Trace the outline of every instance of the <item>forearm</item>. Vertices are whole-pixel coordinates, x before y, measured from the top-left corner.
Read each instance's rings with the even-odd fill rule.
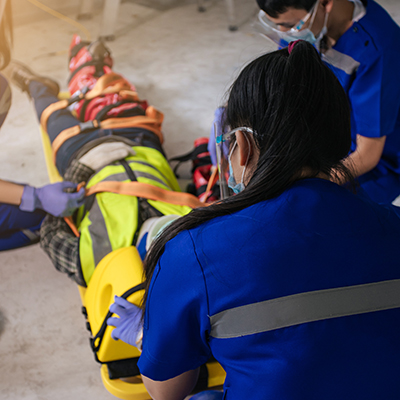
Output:
[[[191,393],[197,381],[199,373],[199,367],[197,369],[188,371],[174,378],[164,381],[155,381],[142,375],[142,378],[145,386],[152,399],[157,400],[182,400]]]
[[[364,156],[357,150],[350,154],[344,161],[344,165],[352,172],[355,177],[358,177],[372,170],[378,164],[379,160],[373,159],[369,159]]]
[[[15,205],[19,206],[21,202],[21,198],[24,190],[24,186],[19,184],[14,183],[1,180],[0,181],[0,202],[3,203]]]
[[[357,135],[357,146],[355,151],[348,155],[343,161],[344,166],[352,173],[353,177],[358,177],[370,171],[377,166],[382,156],[383,151],[386,139],[386,136],[375,138],[370,138]],[[347,180],[339,171],[334,171],[332,179],[335,183],[344,184]]]

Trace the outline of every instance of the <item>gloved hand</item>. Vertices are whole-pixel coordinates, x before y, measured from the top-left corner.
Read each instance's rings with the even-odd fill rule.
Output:
[[[130,146],[125,143],[121,142],[107,142],[99,145],[90,150],[79,159],[79,162],[83,164],[96,171],[106,166],[115,161],[123,159],[130,155],[135,155],[134,150]]]
[[[74,211],[74,210],[82,205],[84,201],[85,189],[81,188],[78,192],[70,193],[65,192],[66,189],[76,189],[78,184],[66,181],[44,186],[40,188],[35,188],[31,186],[25,186],[22,196],[19,208],[23,211],[33,211],[36,209],[41,209],[54,216],[59,217],[70,216]]]
[[[107,321],[107,325],[116,327],[112,331],[111,335],[114,340],[120,339],[125,342],[141,350],[141,342],[143,330],[142,318],[142,310],[137,306],[118,296],[115,296],[115,302],[110,307],[111,312],[118,315],[120,318],[110,317]]]

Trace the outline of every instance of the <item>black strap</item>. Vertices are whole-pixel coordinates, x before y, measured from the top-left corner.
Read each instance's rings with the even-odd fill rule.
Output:
[[[109,105],[105,106],[96,114],[95,119],[100,121],[104,120],[107,116],[107,113],[114,108],[118,107],[123,104],[130,103],[137,103],[130,100],[122,100]]]
[[[152,206],[150,204],[145,198],[138,197],[138,208],[137,212],[138,214],[137,228],[133,238],[132,245],[136,245],[140,230],[144,222],[149,218],[157,216],[163,216],[163,214]],[[121,165],[123,165],[127,175],[131,181],[137,181],[136,175],[129,165],[129,163],[125,160],[120,160]]]
[[[94,76],[101,76],[100,73],[104,74],[103,70],[104,66],[108,66],[110,65],[101,60],[93,60],[85,63],[84,63],[74,70],[69,77],[68,81],[68,85],[69,84],[75,75],[82,69],[88,66],[95,66],[96,70]]]
[[[123,166],[128,177],[132,182],[137,182],[137,180],[136,176],[134,172],[130,167],[128,162],[124,159],[120,160],[119,159],[119,163]]]
[[[184,162],[191,160],[195,160],[199,154],[204,153],[208,153],[208,143],[204,143],[198,146],[197,146],[191,151],[183,155],[174,157],[169,160],[169,161],[173,161]]]
[[[89,120],[90,121],[82,122],[79,125],[80,129],[80,133],[82,133],[99,129],[100,123],[100,122],[96,120]],[[95,126],[95,121],[98,123]]]
[[[136,358],[132,358],[112,361],[106,363],[107,365],[109,377],[111,379],[115,379],[126,378],[141,375],[137,364],[139,357],[134,357]]]
[[[132,104],[136,103],[138,105],[129,110],[124,110],[125,112],[133,110],[137,111],[131,112],[129,116],[145,115],[145,111],[143,109],[136,101],[128,100],[121,100],[121,101],[105,106],[97,113],[94,119],[101,121],[107,117],[107,113],[114,108],[115,108],[123,104],[133,103]],[[88,100],[84,100],[80,112],[79,118],[82,122],[85,117],[87,106],[96,98]],[[118,117],[122,117],[119,114]]]
[[[204,364],[200,366],[199,374],[197,382],[193,390],[192,389],[192,393],[195,393],[203,391],[207,389],[208,387],[208,380],[209,376],[208,369],[206,364]]]
[[[178,177],[177,171],[179,167],[183,162],[192,161],[196,160],[196,164],[193,167],[191,173],[193,173],[195,168],[201,165],[211,164],[211,157],[203,157],[208,160],[201,161],[203,158],[198,158],[199,155],[203,153],[208,153],[208,143],[204,143],[198,146],[197,146],[191,151],[187,153],[180,156],[172,157],[174,158],[169,159],[169,162],[176,161],[178,162],[173,170],[174,174]]]
[[[101,345],[107,325],[107,320],[111,317],[113,313],[109,311],[108,311],[107,315],[106,315],[100,328],[96,335],[90,340],[91,346],[92,349],[94,353],[97,353]],[[130,289],[120,296],[121,297],[125,299],[126,299],[132,294],[136,292],[145,288],[145,287],[144,283],[141,283]]]
[[[88,41],[81,41],[81,42],[77,44],[72,48],[70,52],[69,61],[78,54],[81,49],[90,44],[90,42]]]

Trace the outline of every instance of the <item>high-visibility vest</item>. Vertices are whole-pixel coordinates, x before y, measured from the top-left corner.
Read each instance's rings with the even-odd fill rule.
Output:
[[[88,284],[96,266],[104,256],[117,249],[133,245],[135,236],[140,227],[139,201],[136,196],[126,195],[108,192],[101,192],[88,197],[86,203],[78,211],[75,223],[80,235],[79,251],[80,255],[80,270],[83,280]],[[138,182],[148,184],[164,190],[181,192],[175,176],[164,156],[158,151],[149,147],[134,146],[135,155],[125,158],[123,163],[117,162],[105,167],[92,176],[86,186],[89,189],[100,182],[132,182],[132,172]],[[184,215],[190,212],[192,208],[186,205],[178,205],[156,200],[142,199],[142,207],[144,203],[153,212],[152,216],[173,214],[178,215]]]

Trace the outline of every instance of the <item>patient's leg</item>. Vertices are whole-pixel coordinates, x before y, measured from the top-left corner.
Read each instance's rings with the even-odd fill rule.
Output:
[[[40,120],[42,113],[49,105],[58,101],[58,99],[50,88],[41,82],[32,80],[29,85],[29,93],[34,102],[34,106],[39,120]],[[80,121],[75,117],[72,114],[67,108],[53,112],[50,116],[47,123],[47,132],[52,143],[60,132],[64,130],[80,123]]]

